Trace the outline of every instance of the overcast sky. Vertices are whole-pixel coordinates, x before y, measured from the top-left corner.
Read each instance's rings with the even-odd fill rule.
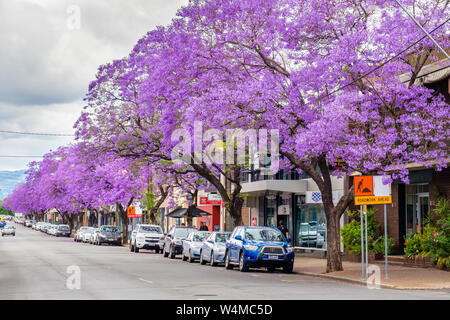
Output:
[[[189,0],[0,0],[0,130],[73,134],[73,126],[83,107],[83,99],[90,81],[94,79],[95,74],[99,65],[127,55],[139,38],[156,26],[168,24],[181,6],[187,4]],[[47,137],[16,135],[0,133],[0,156],[40,156],[62,145],[69,143],[72,139],[68,137]],[[14,170],[26,168],[27,163],[36,159],[0,157],[0,170]]]

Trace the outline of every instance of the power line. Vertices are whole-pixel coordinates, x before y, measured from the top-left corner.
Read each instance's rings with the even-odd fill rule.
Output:
[[[43,158],[43,156],[34,156],[30,155],[32,156],[22,155],[0,155],[0,158]]]
[[[394,56],[390,58],[373,69],[369,71],[363,75],[349,83],[329,93],[320,99],[321,100],[328,97],[337,92],[342,90],[347,87],[357,82],[372,73],[376,71],[391,61],[397,58],[405,52],[427,37],[427,35],[426,35],[421,38],[413,43],[403,50]],[[441,27],[449,21],[450,21],[450,18],[440,24],[429,33],[433,33],[433,32]],[[428,73],[427,75],[442,70],[442,69]],[[445,67],[446,68],[449,66]]]
[[[10,131],[0,130],[0,133],[9,134],[28,135],[46,136],[50,136],[69,137],[73,137],[76,135],[70,134],[51,133],[46,133],[30,132],[26,132]]]

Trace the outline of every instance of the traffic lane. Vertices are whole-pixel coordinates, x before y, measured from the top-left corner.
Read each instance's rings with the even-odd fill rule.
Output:
[[[198,263],[190,264],[179,259],[172,260],[144,250],[137,254],[129,252],[128,248],[124,247],[95,246],[81,243],[75,243],[72,239],[52,237],[23,227],[18,227],[18,238],[0,242],[0,252],[2,257],[6,257],[10,264],[0,264],[2,274],[13,275],[6,280],[1,275],[0,298],[7,299],[183,299],[341,299],[365,298],[370,299],[448,298],[448,292],[435,293],[431,295],[427,292],[410,292],[391,290],[369,290],[363,287],[293,274],[273,273],[257,270],[244,273],[234,270],[226,270],[222,267],[203,266]],[[66,289],[67,273],[67,266],[79,266],[81,273],[81,290]]]

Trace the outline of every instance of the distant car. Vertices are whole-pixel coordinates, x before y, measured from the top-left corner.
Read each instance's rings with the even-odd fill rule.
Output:
[[[41,232],[48,233],[50,228],[52,225],[51,223],[47,223],[47,222],[41,227],[40,231],[41,229]]]
[[[203,243],[200,254],[200,263],[205,265],[208,261],[212,267],[219,263],[223,263],[224,261],[226,245],[226,241],[230,238],[231,232],[213,232]]]
[[[188,237],[191,232],[197,231],[197,229],[191,227],[177,226],[173,226],[169,231],[165,237],[164,242],[163,253],[164,257],[169,257],[173,260],[177,254],[181,254],[183,251],[183,241]]]
[[[55,232],[55,236],[58,237],[70,237],[71,233],[69,225],[58,225],[56,228]]]
[[[31,228],[35,223],[36,225],[36,221],[34,220],[29,220],[29,225],[27,226]]]
[[[235,228],[232,234],[226,243],[225,262],[226,269],[232,269],[234,264],[238,264],[240,272],[245,272],[251,267],[266,267],[269,272],[273,271],[278,267],[282,267],[284,272],[291,273],[293,269],[295,255],[293,248],[290,244],[290,239],[286,239],[284,235],[278,229],[269,227],[257,227],[241,226]]]
[[[104,243],[116,245],[121,245],[122,243],[122,234],[116,226],[108,225],[104,225],[100,227],[99,226],[98,232],[97,239],[95,244],[100,245]]]
[[[90,236],[90,238],[89,243],[92,244],[96,244],[98,239],[99,228],[95,228],[93,233]]]
[[[6,225],[2,230],[1,232],[2,236],[2,237],[6,235],[10,235],[15,236],[15,227],[12,225]]]
[[[92,233],[94,233],[95,229],[96,228],[90,227],[88,227],[84,230],[81,241],[85,243],[90,241],[90,236],[91,238]]]
[[[195,231],[190,233],[188,237],[183,241],[183,245],[182,260],[184,261],[188,260],[191,263],[200,258],[200,253],[204,240],[210,236],[211,232],[207,231]]]
[[[48,232],[46,232],[50,235],[56,236],[56,232],[57,232],[58,225],[52,225],[48,228]]]
[[[139,224],[141,225],[136,225],[136,227],[131,234],[130,245],[130,251],[137,253],[142,249],[155,250],[155,253],[159,253],[160,251],[159,241],[163,234],[162,228],[157,225]]]
[[[46,223],[42,222],[37,222],[35,226],[34,227],[35,230],[37,231],[41,231],[41,229],[44,225]]]
[[[90,227],[80,227],[76,232],[74,236],[74,241],[76,242],[80,242],[82,241],[84,232]]]

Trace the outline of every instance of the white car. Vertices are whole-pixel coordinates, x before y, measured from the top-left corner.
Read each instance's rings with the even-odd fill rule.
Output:
[[[160,251],[159,241],[162,236],[164,236],[162,229],[159,225],[139,224],[141,225],[136,225],[136,227],[131,234],[130,247],[130,251],[138,253],[140,249],[144,249],[155,250],[155,253],[159,253]]]
[[[87,227],[83,232],[82,238],[82,242],[88,243],[91,239],[91,235],[94,233],[95,229],[96,228],[91,227]]]
[[[1,230],[2,237],[6,235],[10,235],[15,236],[15,230],[16,230],[14,226],[12,225],[6,225],[2,230],[2,232]]]
[[[74,241],[77,242],[81,242],[83,238],[83,235],[84,231],[88,229],[90,227],[80,227],[76,232],[74,236]]]

